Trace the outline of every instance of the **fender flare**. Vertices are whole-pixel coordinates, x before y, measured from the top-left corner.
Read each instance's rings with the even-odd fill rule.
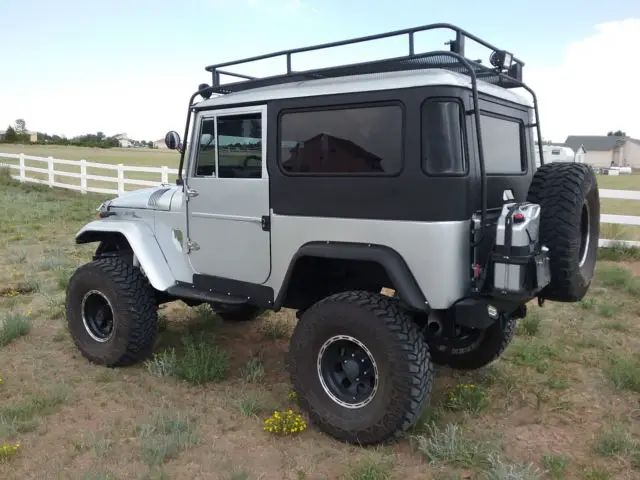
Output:
[[[175,284],[175,278],[161,249],[151,229],[146,223],[137,221],[108,219],[92,221],[79,230],[75,238],[76,244],[82,244],[98,242],[106,238],[111,234],[116,233],[125,237],[145,274],[153,287],[159,291],[164,291]]]
[[[409,309],[420,312],[428,312],[430,308],[427,300],[406,262],[397,251],[389,247],[382,245],[345,242],[318,241],[307,243],[301,246],[292,258],[275,301],[274,309],[279,309],[284,301],[289,284],[297,261],[303,257],[316,257],[349,260],[372,261],[382,266],[393,283],[401,300]]]

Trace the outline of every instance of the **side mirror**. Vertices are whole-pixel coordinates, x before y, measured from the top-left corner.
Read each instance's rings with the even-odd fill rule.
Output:
[[[168,148],[172,150],[176,150],[180,146],[181,140],[179,134],[175,131],[171,131],[166,134],[165,139],[165,144]]]

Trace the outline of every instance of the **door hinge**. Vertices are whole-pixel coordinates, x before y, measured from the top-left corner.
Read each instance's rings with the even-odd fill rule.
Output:
[[[187,241],[187,245],[186,243],[187,248],[187,252],[196,251],[200,249],[200,246],[195,242],[191,241]]]
[[[265,231],[270,231],[270,216],[266,215],[261,217],[261,222],[262,230]]]

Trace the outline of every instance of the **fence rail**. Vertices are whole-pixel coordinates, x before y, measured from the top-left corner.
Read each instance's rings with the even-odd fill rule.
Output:
[[[109,164],[90,162],[86,160],[68,160],[19,154],[0,153],[0,159],[4,158],[18,160],[18,164],[0,163],[0,167],[6,167],[18,171],[18,175],[12,175],[13,178],[21,182],[44,184],[49,186],[74,190],[84,193],[96,193],[120,195],[126,192],[125,185],[144,186],[156,186],[163,183],[169,183],[169,175],[178,175],[178,169],[173,169],[166,166],[158,167],[148,167],[130,166],[122,164]],[[126,172],[133,172],[153,174],[157,175],[158,181],[126,178]],[[87,168],[115,171],[115,176],[87,174]],[[88,185],[88,181],[96,181],[116,184],[116,188],[107,188]],[[56,176],[80,179],[79,184],[64,183],[56,180]],[[55,169],[55,165],[62,165],[78,167],[79,171],[75,172]],[[26,161],[32,161],[46,163],[46,168],[37,167],[26,165]],[[38,173],[47,175],[47,179],[28,177],[27,172]]]
[[[84,193],[89,192],[96,193],[120,195],[126,192],[125,185],[144,186],[154,186],[169,183],[169,175],[178,175],[178,170],[166,166],[158,167],[146,167],[108,164],[91,162],[84,160],[68,160],[19,154],[0,153],[0,159],[4,158],[18,160],[18,165],[0,162],[0,167],[7,167],[18,172],[13,178],[21,182],[44,184],[53,187],[75,190]],[[609,214],[601,214],[601,223],[635,226],[640,226],[640,216]],[[600,198],[619,199],[634,201],[640,201],[640,191],[605,189],[600,189]],[[640,247],[640,241],[616,240],[599,238],[599,247],[627,246],[632,247]],[[126,178],[126,172],[148,173],[159,176],[159,181]],[[88,168],[115,171],[117,176],[94,175],[86,173]],[[106,188],[87,185],[89,181],[116,183],[117,188]],[[56,181],[56,176],[79,179],[79,184],[70,184]],[[75,172],[56,170],[55,165],[61,165],[78,167],[79,171]],[[33,167],[26,165],[26,161],[33,161],[46,163],[46,168]],[[29,177],[28,172],[46,175],[46,179]]]

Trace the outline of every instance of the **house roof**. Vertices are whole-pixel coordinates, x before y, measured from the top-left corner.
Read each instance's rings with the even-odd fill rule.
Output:
[[[611,136],[568,136],[564,144],[576,151],[582,145],[586,151],[608,151],[613,149],[618,141],[622,141],[626,140],[625,137]]]

